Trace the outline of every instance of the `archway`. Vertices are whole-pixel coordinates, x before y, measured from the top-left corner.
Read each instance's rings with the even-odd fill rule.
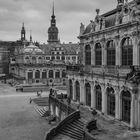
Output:
[[[116,61],[116,53],[115,46],[113,40],[109,41],[107,43],[107,65],[115,65]]]
[[[107,114],[112,116],[115,117],[115,98],[114,89],[112,87],[108,87],[106,91],[107,97]]]
[[[36,57],[32,57],[32,63],[35,64],[36,64]]]
[[[42,79],[46,79],[47,77],[47,72],[48,71],[44,70],[42,72]]]
[[[95,88],[96,102],[96,109],[100,111],[102,110],[102,93],[100,85],[96,85]]]
[[[30,71],[28,71],[28,79],[33,79],[33,73],[30,69]]]
[[[131,93],[129,91],[125,91],[123,90],[121,94],[122,94],[122,121],[129,123],[130,123],[131,109]]]
[[[76,101],[80,101],[80,85],[78,81],[77,80],[75,84],[76,88]]]
[[[122,47],[122,65],[128,66],[133,65],[133,48],[132,39],[131,41],[130,37],[126,37],[128,38],[124,38],[122,41],[122,45],[121,43]]]
[[[35,77],[36,79],[40,79],[40,72],[41,71],[37,70],[35,72]]]
[[[95,48],[95,65],[102,65],[102,48],[100,43],[96,43]]]
[[[91,65],[91,49],[90,45],[87,45],[85,48],[85,64],[87,65]]]
[[[53,74],[53,70],[49,70],[49,78],[53,78],[54,77]]]
[[[85,86],[86,100],[86,104],[87,106],[91,106],[91,87],[89,83],[86,83]]]

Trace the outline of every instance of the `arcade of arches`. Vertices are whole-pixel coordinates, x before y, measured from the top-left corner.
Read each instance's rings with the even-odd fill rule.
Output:
[[[69,94],[70,98],[74,101],[79,102],[90,108],[96,109],[98,112],[111,117],[112,118],[117,119],[122,121],[127,125],[132,128],[136,127],[139,128],[140,128],[140,102],[139,105],[137,100],[136,102],[136,94],[134,94],[131,90],[121,89],[120,90],[115,87],[106,85],[106,86],[101,85],[103,84],[95,84],[95,82],[89,82],[82,80],[77,80],[69,79]],[[137,113],[137,117],[135,116]]]
[[[56,78],[57,80],[60,79],[59,82],[59,83],[63,82],[62,83],[66,82],[66,70],[64,69],[58,69],[54,70],[48,69],[29,69],[31,70],[27,70],[26,73],[26,83],[31,83],[29,84],[34,83],[55,83],[56,79],[55,81]]]
[[[121,45],[120,46],[116,46],[115,40],[110,40],[104,43],[104,45],[100,43],[99,42],[91,45],[89,44],[84,47],[85,49],[83,57],[84,57],[84,65],[92,65],[99,66],[103,65],[112,66],[118,65],[127,66],[134,65],[132,64],[137,63],[135,59],[136,56],[135,56],[133,52],[134,50],[134,45],[132,43],[132,38],[128,37],[126,37],[124,38],[117,43]],[[117,56],[121,55],[120,56],[120,57]],[[119,55],[118,53],[119,51]]]

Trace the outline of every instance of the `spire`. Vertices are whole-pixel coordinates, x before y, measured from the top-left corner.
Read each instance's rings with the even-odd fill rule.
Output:
[[[52,12],[52,17],[51,15],[52,19],[55,19],[54,8],[54,2],[53,0]]]
[[[54,17],[54,0],[53,3],[52,14]]]
[[[30,43],[32,43],[32,31],[30,29]]]
[[[21,36],[21,40],[24,41],[26,37],[25,38],[26,30],[25,32],[24,22],[22,23]]]
[[[56,26],[56,22],[55,15],[54,10],[55,12],[54,7],[54,1],[53,3],[52,10],[51,23],[50,21],[51,24],[48,30],[48,42],[50,43],[54,43],[59,42],[58,37],[58,28]]]

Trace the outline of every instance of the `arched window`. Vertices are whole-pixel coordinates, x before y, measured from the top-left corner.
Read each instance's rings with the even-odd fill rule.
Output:
[[[72,80],[69,80],[69,87],[70,95],[69,95],[72,100],[73,98],[73,85]]]
[[[56,59],[59,60],[60,60],[60,56],[57,56]]]
[[[106,92],[107,94],[107,114],[112,116],[115,117],[115,98],[114,89],[112,87],[108,87]]]
[[[85,64],[87,65],[91,65],[91,48],[88,44],[85,48]]]
[[[42,57],[39,57],[38,59],[38,63],[42,63]]]
[[[40,72],[41,71],[37,70],[35,72],[35,78],[38,79],[40,78]]]
[[[62,56],[61,59],[64,60],[65,60],[65,56]]]
[[[107,45],[107,65],[115,65],[116,57],[115,44],[114,46],[113,40],[112,40],[108,42]]]
[[[49,73],[49,78],[53,78],[53,70],[50,70]]]
[[[60,71],[56,71],[55,74],[55,78],[60,78]]]
[[[80,85],[78,81],[77,80],[75,84],[76,88],[76,101],[80,101]]]
[[[66,71],[64,69],[62,72],[62,78],[65,78],[66,76]]]
[[[133,65],[133,49],[132,40],[128,37],[124,39],[123,38],[122,45],[122,65],[128,66]]]
[[[125,122],[130,123],[131,108],[131,93],[128,91],[122,91],[122,120]]]
[[[100,42],[99,44],[98,42],[95,46],[95,65],[102,65],[102,50]]]
[[[36,62],[36,57],[32,57],[32,63],[35,64]]]
[[[26,56],[25,59],[25,63],[30,63],[30,60],[28,56]]]
[[[51,60],[55,60],[55,57],[53,56],[52,55]]]
[[[100,111],[102,110],[102,93],[101,88],[98,84],[96,87],[95,85],[95,89],[96,101],[96,109]]]
[[[46,70],[43,70],[42,75],[42,79],[46,79],[47,78],[47,74]]]
[[[30,69],[30,71],[28,71],[28,79],[33,79],[33,73]]]
[[[85,88],[86,100],[86,104],[87,106],[91,106],[91,87],[89,83],[87,83],[85,84]]]

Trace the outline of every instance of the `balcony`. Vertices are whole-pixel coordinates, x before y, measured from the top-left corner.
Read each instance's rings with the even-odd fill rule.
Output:
[[[128,74],[132,71],[132,67],[128,66],[91,66],[75,65],[68,65],[67,67],[67,71],[72,74],[74,74],[74,72],[82,76],[85,75],[90,75],[94,76],[95,75],[106,76],[117,77],[122,78],[126,78],[127,74]],[[138,66],[134,66],[135,71],[140,71],[140,67]]]

